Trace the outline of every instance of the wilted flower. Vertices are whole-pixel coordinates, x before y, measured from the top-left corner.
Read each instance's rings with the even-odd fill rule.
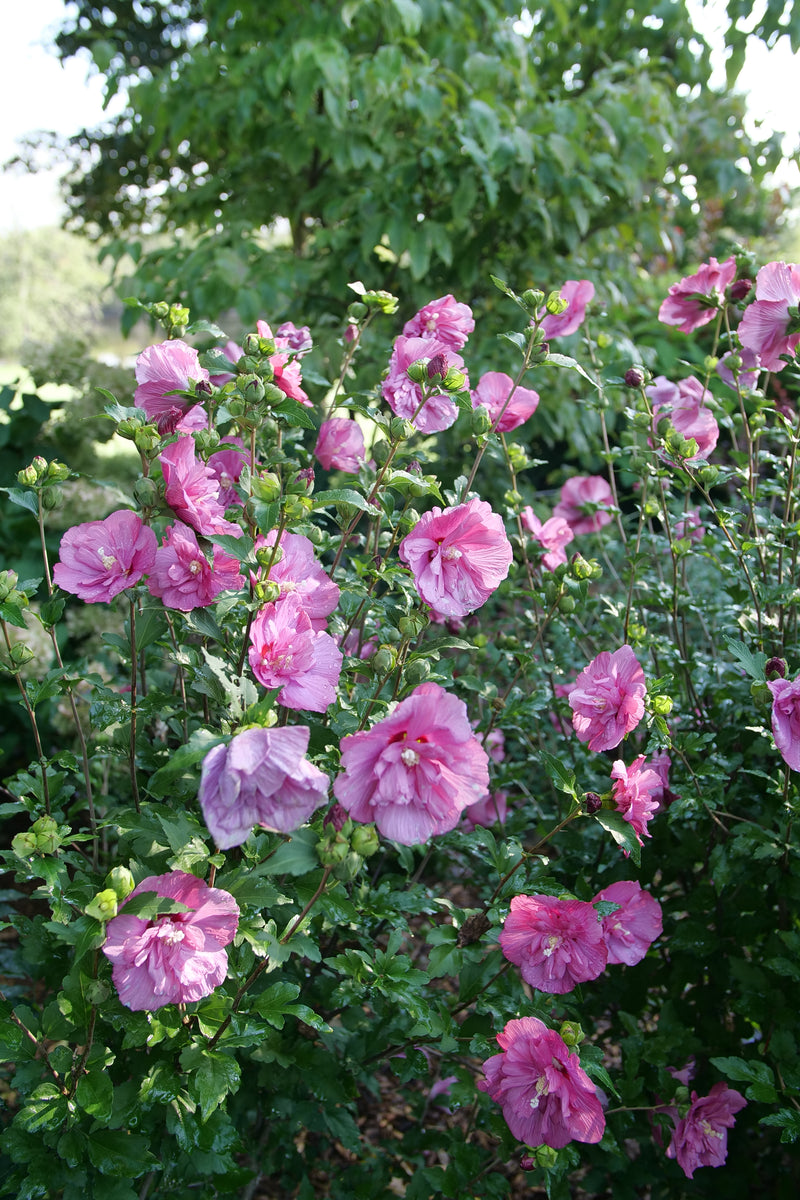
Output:
[[[307,726],[296,725],[280,728],[251,728],[235,735],[229,743],[212,748],[203,760],[199,798],[205,821],[220,850],[242,844],[255,825],[285,834],[300,827],[327,798],[328,777],[306,759],[310,732]]]
[[[557,1149],[565,1146],[572,1140],[588,1143],[600,1142],[606,1123],[594,1085],[580,1066],[579,1054],[571,1053],[561,1037],[537,1018],[524,1017],[509,1021],[496,1039],[503,1052],[488,1059],[483,1065],[486,1081],[478,1081],[478,1087],[502,1105],[504,1117],[512,1133],[519,1141],[531,1146],[547,1145]]]
[[[707,1096],[700,1098],[695,1090],[691,1094],[691,1105],[686,1116],[676,1121],[671,1143],[666,1153],[668,1158],[675,1159],[688,1178],[693,1178],[693,1173],[698,1167],[707,1166],[718,1167],[723,1165],[727,1156],[727,1130],[735,1125],[734,1114],[746,1106],[747,1101],[740,1093],[728,1087],[723,1081],[714,1085]]]
[[[421,360],[427,363],[439,354],[445,354],[449,365],[459,370],[464,370],[463,359],[452,351],[451,345],[429,338],[400,336],[395,341],[390,361],[388,374],[382,386],[382,394],[394,413],[407,420],[413,420],[414,427],[423,433],[434,433],[447,429],[455,422],[458,411],[450,395],[445,393],[431,395],[420,410],[423,396],[420,384],[408,378],[407,370],[412,364]]]
[[[800,321],[796,320],[797,309],[800,304],[800,265],[772,261],[761,268],[756,276],[756,300],[747,307],[738,328],[738,334],[742,345],[759,355],[762,369],[779,372],[785,365],[780,356],[793,354],[800,340]],[[794,315],[789,311],[795,309]]]
[[[662,932],[663,924],[660,904],[635,881],[619,881],[601,890],[591,902],[606,901],[621,905],[617,911],[602,918],[601,927],[608,951],[608,964],[634,965],[644,958],[650,945]]]
[[[587,307],[596,292],[594,286],[589,280],[567,280],[560,290],[561,298],[568,301],[568,306],[563,313],[556,315],[549,314],[544,319],[541,325],[547,339],[566,336],[575,332],[584,321]]]
[[[256,616],[250,630],[249,662],[255,676],[266,688],[281,688],[278,697],[279,703],[289,708],[324,712],[334,700],[340,676],[343,657],[334,640],[328,633],[314,629],[298,595],[290,594],[279,602],[265,605]]]
[[[507,576],[513,555],[501,518],[491,510],[489,504],[476,498],[464,504],[442,510],[437,506],[423,516],[400,544],[399,555],[412,571],[416,587],[422,599],[439,613],[449,617],[462,617],[482,606]]]
[[[474,327],[474,321],[471,310],[468,305],[456,301],[451,293],[423,306],[414,317],[403,326],[403,336],[411,338],[430,339],[442,343],[444,347],[453,350],[462,349]]]
[[[638,725],[644,714],[644,701],[646,687],[643,670],[630,646],[624,645],[615,652],[603,651],[579,674],[568,695],[569,704],[573,711],[573,726],[581,742],[588,742],[589,750],[600,751],[614,748]]]
[[[535,411],[539,402],[539,396],[536,391],[518,386],[514,388],[514,381],[506,373],[492,371],[482,374],[476,389],[471,392],[473,409],[483,405],[490,414],[493,429],[499,432],[508,432],[521,426]]]
[[[331,418],[322,423],[314,450],[314,455],[326,470],[337,469],[349,474],[357,474],[361,465],[365,460],[365,446],[363,432],[356,421],[348,418]]]
[[[559,502],[553,508],[553,515],[566,521],[575,535],[597,531],[611,521],[612,517],[609,510],[614,504],[613,495],[607,480],[600,476],[575,476],[565,482],[561,489]]]
[[[435,683],[423,683],[389,715],[369,729],[345,737],[341,744],[343,772],[334,781],[334,795],[355,821],[374,822],[383,836],[407,845],[423,843],[433,835],[446,833],[456,826],[463,810],[483,798],[488,788],[488,757],[471,728],[464,703]]]
[[[711,321],[724,303],[726,290],[736,277],[736,262],[734,256],[720,264],[713,255],[697,272],[670,286],[667,297],[662,303],[657,317],[663,323],[680,328],[683,333],[690,333]]]
[[[504,956],[519,967],[522,978],[533,987],[548,993],[561,994],[569,992],[579,983],[596,978],[605,969],[608,955],[597,913],[590,903],[544,895],[520,895],[513,898],[499,940]]]
[[[186,611],[211,605],[221,592],[228,590],[238,590],[245,585],[237,560],[217,546],[213,547],[212,564],[200,548],[193,530],[181,522],[175,522],[166,532],[164,544],[157,550],[148,583],[149,592],[161,599],[166,607]]]
[[[147,348],[138,356],[135,367],[137,386],[134,397],[134,404],[145,411],[149,421],[157,425],[159,433],[164,436],[177,430],[187,432],[205,427],[208,420],[207,414],[200,403],[169,393],[191,390],[192,383],[210,380],[208,371],[200,366],[198,351],[179,340],[174,339]]]
[[[233,897],[223,890],[210,887],[194,876],[181,871],[174,871],[167,874],[145,878],[119,907],[119,914],[108,923],[106,941],[101,949],[113,964],[112,977],[122,1003],[134,1011],[153,1011],[172,1003],[186,1003],[202,999],[223,982],[227,973],[227,956],[224,947],[232,941],[238,927],[239,909]],[[150,891],[186,906],[188,911],[161,915],[151,919],[125,914],[125,905],[134,897]]]
[[[542,523],[530,505],[523,507],[520,516],[522,524],[532,535],[536,542],[545,549],[546,553],[542,557],[541,562],[545,569],[552,572],[559,565],[567,562],[567,557],[564,547],[574,539],[575,534],[573,529],[563,517],[554,516]]]
[[[152,569],[157,549],[157,536],[134,511],[122,510],[111,514],[103,520],[90,522],[75,526],[65,532],[60,543],[60,560],[53,568],[53,581],[64,590],[92,603],[109,601],[126,588],[134,585]]]

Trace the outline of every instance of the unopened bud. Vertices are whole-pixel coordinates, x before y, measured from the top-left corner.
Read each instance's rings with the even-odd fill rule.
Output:
[[[145,509],[149,509],[155,507],[159,501],[159,489],[155,481],[148,477],[141,477],[134,482],[133,490],[133,494],[136,501],[140,508]]]
[[[293,480],[289,482],[286,489],[288,494],[301,495],[307,495],[314,491],[315,476],[313,467],[309,466],[300,470],[296,475]]]
[[[17,474],[17,480],[20,485],[24,487],[34,487],[38,481],[38,473],[32,465],[20,470]]]
[[[407,376],[412,382],[419,383],[425,382],[428,379],[427,362],[422,359],[414,362],[409,365],[406,371]]]
[[[260,353],[260,338],[257,333],[251,332],[244,336],[242,344],[243,355],[249,357],[257,357]]]
[[[729,288],[729,296],[732,301],[736,302],[745,299],[749,294],[753,286],[752,279],[746,278],[737,279]]]
[[[765,673],[767,680],[773,681],[779,678],[785,678],[787,674],[787,664],[785,660],[779,657],[772,657],[767,662],[765,666]]]
[[[11,593],[16,590],[16,586],[18,581],[18,576],[16,572],[12,570],[5,570],[0,572],[0,603],[6,600]]]
[[[652,711],[656,714],[662,716],[666,716],[670,714],[674,705],[672,698],[666,695],[661,694],[650,697],[650,703]]]
[[[339,880],[345,882],[350,882],[354,880],[362,867],[363,861],[362,857],[354,851],[350,851],[340,863],[334,867],[333,872],[334,877]]]
[[[152,454],[160,445],[161,440],[156,426],[148,424],[135,429],[133,440],[137,450],[146,455]]]
[[[554,291],[548,295],[545,303],[545,307],[548,314],[556,316],[563,314],[569,307],[569,301],[561,297],[560,292]]]
[[[588,815],[593,815],[599,811],[602,807],[602,800],[599,794],[589,791],[584,796],[584,804],[585,810]]]
[[[118,898],[116,892],[110,887],[96,894],[84,909],[85,914],[101,922],[106,922],[112,919],[117,915],[118,905]]]
[[[279,600],[282,594],[280,584],[276,581],[267,579],[265,580],[257,580],[254,585],[254,595],[260,604],[275,603]]]
[[[251,483],[253,494],[260,502],[271,503],[277,501],[281,494],[281,482],[278,476],[272,472],[267,472],[260,475],[251,475]]]
[[[577,606],[575,599],[571,596],[567,595],[562,595],[558,602],[558,611],[564,615],[568,615],[574,612]]]
[[[291,522],[303,520],[307,514],[311,511],[312,505],[312,501],[309,496],[291,495],[286,497],[283,502],[283,510],[286,520]]]
[[[427,615],[417,611],[398,619],[398,628],[403,637],[411,639],[416,637],[426,628],[429,623],[429,619]]]
[[[408,684],[415,686],[425,681],[428,677],[430,673],[430,665],[427,659],[416,659],[408,665],[405,671],[405,679]]]
[[[535,289],[527,289],[522,293],[521,300],[530,312],[534,312],[541,308],[545,301],[545,296],[542,291]]]
[[[445,390],[451,393],[463,391],[466,385],[466,374],[462,371],[455,367],[449,367],[443,381],[443,386]]]
[[[488,433],[492,428],[492,418],[487,408],[483,405],[480,405],[473,410],[470,419],[470,424],[472,435],[479,436]]]
[[[31,662],[35,657],[34,652],[22,642],[14,642],[9,649],[9,656],[13,667],[17,670]]]
[[[131,872],[127,867],[121,866],[115,866],[107,875],[105,881],[106,888],[112,890],[116,896],[118,900],[123,900],[134,890],[135,884],[133,876]]]
[[[104,980],[96,979],[86,984],[84,993],[86,1001],[91,1005],[97,1007],[103,1004],[112,994],[112,990]]]
[[[15,835],[12,839],[11,845],[13,852],[23,859],[28,858],[37,851],[37,839],[35,834],[29,831]]]
[[[446,374],[448,369],[447,358],[445,354],[440,352],[436,354],[429,360],[427,368],[427,377],[432,380],[440,377],[443,379]]]
[[[415,429],[413,425],[409,420],[399,417],[394,417],[390,423],[390,432],[391,438],[395,441],[407,440],[415,434]]]
[[[45,510],[52,511],[58,508],[63,501],[63,492],[61,488],[56,486],[50,486],[42,490],[42,505]]]
[[[363,302],[370,308],[376,308],[386,315],[391,315],[397,311],[399,304],[397,297],[384,290],[374,290],[363,293],[362,298]]]
[[[576,553],[570,561],[570,572],[575,579],[581,581],[591,579],[593,572],[592,564],[583,557],[580,553]]]
[[[387,674],[395,668],[397,660],[397,653],[394,647],[383,643],[370,660],[376,674]]]
[[[372,451],[372,456],[376,463],[380,466],[384,464],[388,457],[390,448],[388,443],[384,439],[380,439],[373,444]]]
[[[579,1023],[575,1021],[568,1020],[561,1023],[559,1030],[560,1036],[567,1046],[572,1047],[579,1045],[585,1039],[585,1035]]]
[[[248,403],[254,404],[259,402],[264,399],[265,393],[265,387],[261,379],[257,374],[250,374],[240,375],[237,381],[238,390],[244,396]]]
[[[626,386],[637,389],[642,387],[646,379],[646,372],[640,367],[631,367],[625,372],[624,379]]]
[[[351,837],[352,850],[364,858],[372,857],[378,850],[380,845],[379,837],[376,828],[373,824],[359,824],[355,828]]]
[[[545,1169],[552,1169],[556,1164],[558,1160],[558,1150],[548,1145],[542,1145],[534,1149],[534,1153],[538,1167]]]

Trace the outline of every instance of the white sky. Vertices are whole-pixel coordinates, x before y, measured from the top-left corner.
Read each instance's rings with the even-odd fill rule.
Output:
[[[39,129],[54,129],[66,136],[103,119],[101,77],[90,75],[88,65],[75,59],[61,66],[51,42],[66,12],[64,0],[3,0],[3,33],[0,42],[0,165],[16,152],[16,138]],[[784,154],[796,154],[800,143],[800,56],[793,56],[785,36],[769,52],[762,43],[752,42],[739,86],[750,93],[749,106],[752,121],[763,121],[765,129],[785,132]],[[57,192],[57,172],[26,175],[0,172],[0,233],[58,223],[62,211]],[[720,21],[720,0],[689,0],[702,33],[711,38]],[[781,173],[783,178],[800,183],[797,164]],[[724,78],[724,69],[720,63],[720,83]]]

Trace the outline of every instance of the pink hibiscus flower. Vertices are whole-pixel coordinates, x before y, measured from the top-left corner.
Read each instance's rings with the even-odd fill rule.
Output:
[[[620,905],[616,912],[602,918],[601,926],[608,952],[608,964],[634,965],[643,959],[653,941],[662,934],[663,924],[660,904],[635,881],[619,881],[601,890],[591,902],[606,901]]]
[[[510,1020],[496,1038],[503,1051],[483,1062],[485,1080],[476,1085],[501,1104],[504,1118],[512,1133],[519,1141],[531,1146],[547,1145],[559,1150],[573,1140],[585,1143],[598,1143],[603,1136],[605,1120],[596,1089],[581,1067],[577,1053],[572,1053],[559,1035],[534,1016]]]
[[[271,356],[269,360],[274,372],[272,383],[291,398],[310,408],[312,406],[307,394],[301,386],[302,374],[300,363],[293,353],[294,348],[291,344],[290,338],[273,334],[268,323],[259,319],[256,324],[257,331],[260,337],[273,339],[276,346],[276,353]]]
[[[382,386],[382,395],[395,414],[412,422],[419,431],[427,434],[445,430],[455,422],[458,412],[456,405],[449,394],[445,392],[430,396],[418,412],[423,397],[420,384],[409,379],[407,369],[413,363],[421,360],[427,362],[439,355],[443,356],[446,367],[455,367],[460,370],[465,370],[463,360],[458,354],[454,353],[449,343],[430,338],[400,336],[395,341],[390,361],[388,374]]]
[[[489,794],[485,799],[472,804],[464,810],[463,817],[464,826],[468,832],[478,827],[490,827],[496,824],[504,825],[507,814],[507,803],[508,793],[504,790],[499,790]]]
[[[773,698],[772,713],[772,730],[776,746],[784,760],[792,770],[800,771],[800,676],[791,681],[781,678],[767,682]]]
[[[437,506],[423,516],[400,544],[399,557],[412,571],[417,589],[422,599],[439,613],[449,617],[462,617],[482,606],[506,577],[512,561],[513,553],[501,519],[486,502],[475,498],[464,504],[442,510]]]
[[[474,329],[474,321],[471,310],[468,305],[456,301],[452,295],[448,294],[423,306],[414,317],[403,326],[403,336],[410,338],[429,339],[437,341],[452,350],[458,351],[464,346],[470,334]]]
[[[658,318],[663,323],[680,328],[682,332],[689,333],[709,323],[724,304],[726,289],[733,283],[736,273],[736,260],[732,257],[720,264],[713,255],[697,272],[670,286],[667,297],[660,306]]]
[[[738,329],[739,338],[743,346],[759,355],[762,369],[775,372],[782,370],[785,364],[780,356],[793,354],[800,340],[800,322],[797,317],[797,309],[800,302],[800,265],[772,261],[761,268],[756,276],[756,300],[746,308]]]
[[[355,822],[374,822],[383,836],[406,845],[420,844],[455,827],[464,809],[482,799],[488,790],[488,756],[471,729],[465,704],[435,683],[421,684],[386,717],[371,728],[345,737],[341,744],[343,772],[334,781],[334,795]]]
[[[241,438],[229,435],[221,439],[220,449],[208,458],[207,467],[211,470],[219,485],[218,502],[223,511],[234,505],[242,506],[242,501],[235,489],[240,477],[243,466],[248,462],[249,455],[245,451]]]
[[[365,459],[365,446],[363,432],[356,421],[348,418],[332,418],[322,423],[313,453],[325,470],[337,469],[346,473],[357,474]]]
[[[271,565],[268,578],[279,584],[281,591],[280,601],[291,595],[297,596],[303,609],[310,618],[312,630],[326,630],[327,618],[337,607],[341,590],[328,576],[316,558],[311,540],[303,535],[282,531],[280,542],[278,560]],[[258,536],[254,549],[272,548],[278,532],[272,529],[266,536]]]
[[[476,389],[471,392],[473,407],[485,406],[493,422],[492,428],[499,432],[508,432],[522,425],[535,411],[539,402],[539,395],[535,390],[519,387],[514,388],[513,380],[506,373],[491,371],[483,374]]]
[[[308,326],[297,327],[292,321],[283,322],[277,329],[275,336],[277,345],[279,340],[289,349],[295,352],[300,356],[310,351],[313,345],[311,332]]]
[[[103,952],[113,965],[112,978],[122,1003],[133,1011],[154,1011],[168,1004],[187,1003],[200,1000],[225,981],[228,963],[224,947],[233,940],[238,926],[239,909],[232,895],[222,890],[210,887],[194,876],[181,871],[173,871],[168,874],[146,877],[120,906],[122,911],[108,923]],[[126,915],[123,905],[142,893],[153,893],[186,906],[187,911],[148,918]]]
[[[547,339],[566,336],[575,332],[584,321],[587,307],[596,292],[594,286],[589,280],[567,280],[560,290],[561,297],[568,301],[568,308],[560,315],[547,315],[541,325]]]
[[[343,657],[333,638],[324,631],[315,631],[298,595],[290,594],[279,602],[265,605],[254,619],[250,632],[249,662],[256,678],[268,689],[279,688],[278,702],[288,708],[324,712],[334,700],[342,666]]]
[[[204,428],[208,420],[207,414],[200,403],[171,393],[182,391],[192,391],[195,384],[209,381],[209,372],[200,366],[198,351],[176,338],[147,348],[138,356],[135,367],[137,386],[134,397],[135,405],[144,410],[149,421],[156,424],[160,435],[166,436],[177,429],[184,432]]]
[[[576,984],[598,977],[606,967],[608,955],[598,915],[590,903],[574,900],[563,900],[547,895],[519,895],[512,899],[509,913],[499,938],[499,943],[506,958],[519,967],[523,979],[538,990],[554,994],[563,994],[571,991]]]
[[[152,569],[157,549],[157,538],[153,531],[144,524],[138,514],[127,509],[112,513],[103,520],[85,523],[68,529],[62,537],[59,550],[60,560],[53,568],[53,581],[64,590],[90,603],[109,601],[123,590],[136,584]]]
[[[559,565],[567,562],[567,556],[564,547],[574,539],[575,531],[563,517],[554,516],[542,523],[533,511],[532,506],[525,506],[520,515],[522,524],[545,551],[541,561],[545,569],[552,572]]]
[[[239,562],[219,547],[214,546],[212,564],[200,548],[194,531],[181,522],[175,522],[166,532],[164,543],[156,552],[152,571],[148,581],[148,588],[153,595],[161,599],[167,608],[187,611],[212,604],[222,591],[239,590],[245,586],[245,581],[239,572]]]
[[[554,506],[553,516],[565,520],[575,535],[597,531],[612,520],[610,509],[614,506],[613,494],[607,480],[600,476],[575,476],[565,482],[561,489],[559,502]]]
[[[717,422],[707,405],[711,395],[695,377],[688,377],[675,385],[663,376],[658,376],[646,391],[651,400],[654,416],[654,428],[662,417],[667,417],[677,432],[687,439],[694,438],[698,447],[696,455],[688,461],[695,462],[700,459],[707,459],[717,444],[719,429]]]
[[[660,775],[645,763],[645,756],[640,754],[628,768],[621,760],[615,761],[610,775],[614,779],[613,796],[616,807],[623,817],[633,828],[639,844],[643,846],[642,837],[651,837],[646,826],[658,810],[663,792],[663,785]]]
[[[602,751],[616,747],[627,733],[635,729],[643,717],[646,688],[643,670],[630,646],[624,645],[615,652],[602,651],[578,676],[567,697],[573,712],[573,727],[580,741],[587,742],[591,751]]]
[[[196,456],[194,440],[187,434],[165,448],[159,457],[165,482],[165,499],[180,520],[202,534],[228,534],[241,537],[242,531],[238,525],[225,519],[225,509],[219,500],[220,483],[213,469],[201,462]]]
[[[306,758],[310,733],[308,726],[297,725],[283,728],[251,728],[235,735],[228,744],[215,746],[203,759],[199,796],[205,822],[219,850],[242,844],[256,825],[285,834],[299,828],[327,798],[329,778]]]
[[[697,1167],[707,1166],[718,1167],[723,1165],[727,1156],[727,1130],[735,1125],[734,1114],[746,1106],[747,1101],[741,1094],[721,1082],[714,1085],[707,1096],[700,1098],[695,1090],[691,1094],[691,1104],[686,1116],[676,1121],[671,1143],[666,1153],[668,1158],[675,1159],[687,1177],[691,1179]]]

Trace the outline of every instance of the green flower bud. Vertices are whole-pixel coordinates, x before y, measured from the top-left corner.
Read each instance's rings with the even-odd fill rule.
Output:
[[[350,882],[356,878],[363,864],[363,858],[358,854],[351,850],[342,861],[334,867],[333,872],[334,877],[339,880],[345,882]]]
[[[526,308],[533,314],[543,306],[545,301],[545,293],[536,289],[526,289],[522,294],[521,299]]]
[[[379,466],[383,465],[386,461],[390,452],[390,448],[388,444],[384,439],[380,439],[373,444],[372,451],[372,457]]]
[[[773,698],[767,683],[756,681],[751,684],[750,689],[751,696],[758,707],[764,711],[771,709]]]
[[[57,831],[36,832],[36,850],[43,855],[56,854],[60,847],[60,840]]]
[[[384,290],[374,290],[363,293],[362,298],[364,304],[371,308],[376,308],[386,315],[392,315],[397,311],[399,304],[398,299],[390,293]]]
[[[14,836],[11,843],[12,849],[20,858],[25,859],[29,857],[37,851],[37,837],[33,832],[28,831]]]
[[[259,333],[251,332],[245,335],[242,344],[243,355],[248,358],[252,357],[256,357],[260,355],[260,338]]]
[[[585,559],[580,553],[576,553],[570,561],[570,572],[574,579],[581,581],[587,580],[592,577],[592,564]]]
[[[259,500],[266,503],[272,503],[278,500],[281,494],[281,480],[274,472],[268,472],[260,475],[252,475],[251,480],[253,495]]]
[[[281,588],[279,582],[266,579],[268,580],[258,580],[254,585],[254,594],[257,600],[262,604],[277,602],[280,598],[281,594]]]
[[[11,593],[16,590],[16,586],[18,582],[18,576],[16,572],[12,570],[5,570],[0,572],[0,603],[6,600]]]
[[[718,357],[711,355],[707,355],[704,360],[704,370],[709,374],[713,373],[716,369],[719,361]]]
[[[106,889],[113,891],[119,901],[123,900],[134,890],[135,882],[132,873],[127,867],[121,866],[116,866],[110,871],[106,877],[105,882]]]
[[[449,367],[445,375],[442,385],[446,391],[453,393],[464,390],[466,383],[466,374],[455,367]]]
[[[198,453],[205,455],[209,455],[217,450],[220,444],[220,437],[219,432],[215,429],[203,428],[193,435]]]
[[[32,831],[37,834],[52,834],[57,832],[58,828],[58,822],[51,816],[46,815],[37,819],[32,826]]]
[[[148,477],[140,477],[135,482],[133,488],[133,494],[138,506],[142,509],[147,509],[154,508],[159,502],[159,488],[155,481]]]
[[[107,922],[117,915],[118,905],[118,898],[116,892],[110,887],[96,894],[84,909],[85,914],[101,922]]]
[[[323,835],[317,844],[317,851],[320,863],[324,866],[335,867],[344,862],[350,852],[349,836],[342,830],[337,832],[332,825],[327,825]]]
[[[48,480],[55,482],[63,482],[70,478],[70,469],[64,464],[54,460],[48,464],[46,476]]]
[[[150,457],[160,446],[160,437],[156,426],[148,424],[139,427],[134,434],[133,440],[137,450]]]
[[[371,659],[371,664],[376,674],[383,675],[387,674],[395,668],[397,660],[397,653],[394,647],[387,644],[382,644]]]
[[[492,428],[492,419],[488,410],[483,404],[473,410],[470,419],[470,425],[473,435],[478,436],[490,432]]]
[[[700,468],[698,475],[701,482],[708,488],[714,487],[719,477],[719,468],[713,465],[708,464]]]
[[[519,473],[528,467],[529,461],[525,449],[519,443],[510,443],[508,446],[508,454],[511,465],[515,472]]]
[[[360,824],[355,827],[351,837],[352,850],[364,858],[372,857],[380,848],[380,840],[376,828],[373,824]]]
[[[416,686],[426,680],[430,674],[430,663],[425,659],[416,659],[408,665],[405,671],[405,677],[406,683],[412,686]]]
[[[367,315],[368,309],[366,305],[356,300],[347,307],[346,314],[351,324],[358,324]]]
[[[17,480],[20,485],[24,487],[34,487],[38,481],[38,474],[34,466],[29,466],[17,472]]]
[[[291,522],[303,520],[308,513],[312,510],[313,504],[311,497],[310,496],[287,496],[283,502],[283,511],[287,521]]]
[[[399,441],[407,440],[413,436],[416,431],[412,423],[406,419],[399,417],[394,417],[390,423],[390,435],[393,441]]]
[[[28,646],[21,642],[16,642],[11,645],[9,655],[12,666],[18,670],[32,661],[35,657],[35,653]]]
[[[398,628],[403,636],[410,639],[416,638],[429,623],[429,617],[425,614],[418,611],[412,613],[400,618],[398,622]]]
[[[150,313],[156,320],[163,321],[167,319],[170,309],[166,302],[158,302],[150,305]]]
[[[558,1150],[546,1145],[541,1145],[533,1150],[533,1156],[536,1160],[538,1166],[546,1170],[552,1169],[556,1164],[558,1160]]]
[[[636,412],[632,418],[632,423],[634,428],[645,431],[651,430],[652,425],[652,421],[649,415],[645,412]]]
[[[41,478],[45,476],[47,471],[48,465],[47,461],[42,455],[37,455],[33,460],[31,464],[37,472],[37,476]]]
[[[546,310],[549,315],[559,316],[569,308],[569,301],[561,297],[560,291],[552,291],[547,297],[545,304]]]
[[[564,615],[568,615],[574,612],[577,606],[575,599],[571,596],[567,595],[563,595],[559,598],[558,605],[559,612]]]
[[[286,395],[279,387],[270,382],[266,382],[264,386],[264,404],[268,406],[278,406],[288,399]]]
[[[585,1039],[585,1035],[579,1023],[575,1021],[566,1020],[562,1023],[559,1029],[559,1033],[566,1045],[572,1047],[579,1045]]]
[[[652,710],[655,714],[662,716],[666,716],[671,713],[674,703],[671,697],[662,694],[650,697],[650,702]]]
[[[52,511],[59,507],[63,501],[63,493],[61,488],[54,486],[46,487],[42,492],[42,504],[44,509],[48,511]]]
[[[428,378],[428,365],[426,361],[421,359],[410,364],[406,372],[409,379],[416,383],[420,383],[427,382]]]
[[[265,386],[257,374],[247,374],[245,375],[240,375],[237,381],[238,388],[248,402],[252,404],[258,403],[265,398]]]

